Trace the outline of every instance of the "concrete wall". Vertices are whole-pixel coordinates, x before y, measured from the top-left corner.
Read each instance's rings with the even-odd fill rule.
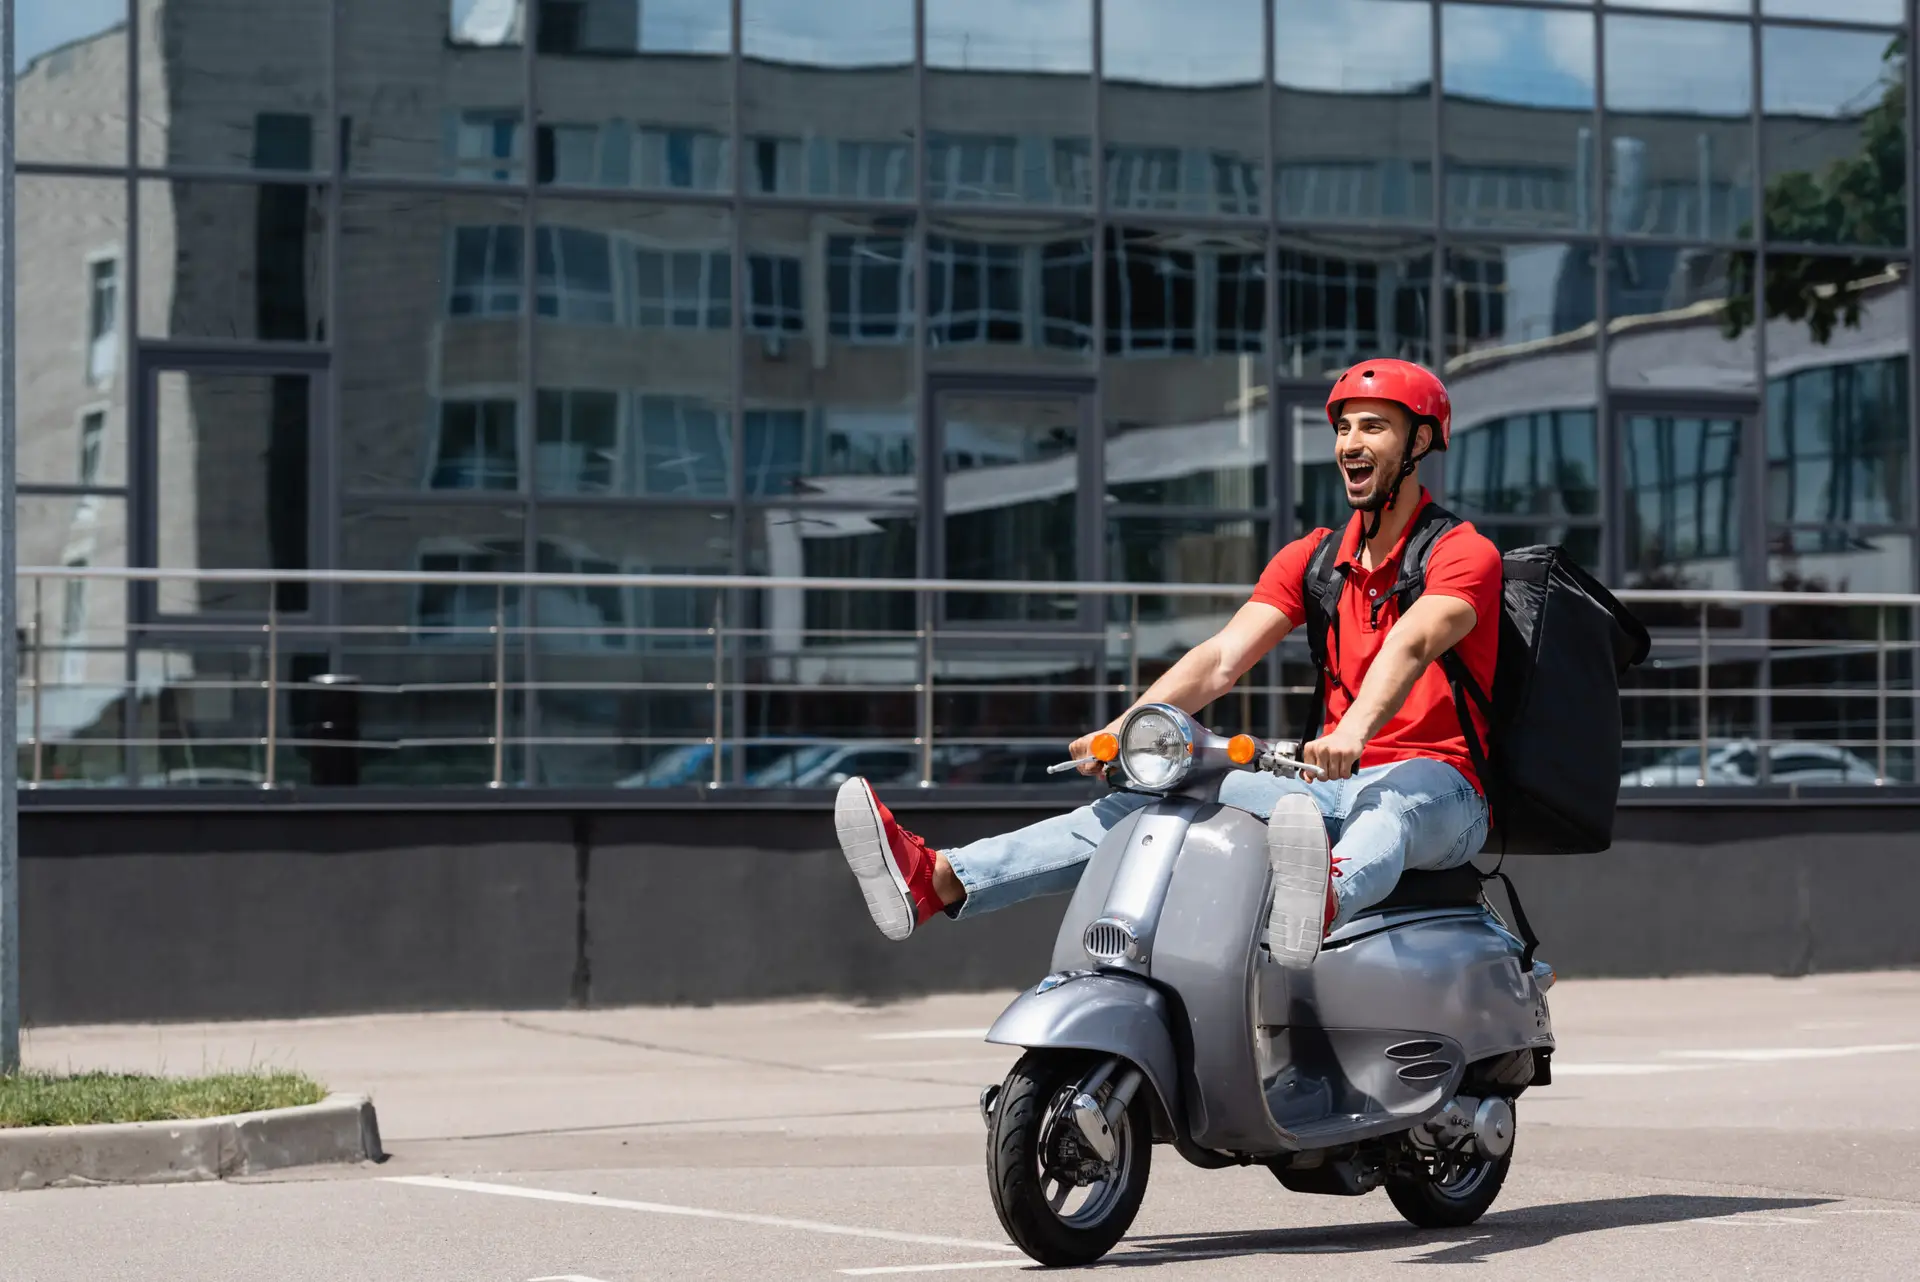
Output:
[[[884,999],[941,990],[1015,989],[1043,975],[1061,898],[959,923],[935,922],[906,946],[889,945],[871,927],[819,807],[625,810],[470,806],[378,811],[332,806],[231,809],[69,810],[30,801],[23,814],[22,919],[25,1012],[31,1024],[310,1015],[393,1010],[683,1003],[807,996]],[[1636,807],[1622,812],[1619,845],[1607,856],[1509,861],[1546,957],[1566,976],[1623,976],[1713,972],[1792,973],[1920,965],[1920,937],[1909,916],[1920,886],[1919,802],[1868,807],[1804,804],[1737,808]],[[1047,811],[1011,805],[969,809],[949,803],[904,809],[909,823],[945,845],[1030,822]]]

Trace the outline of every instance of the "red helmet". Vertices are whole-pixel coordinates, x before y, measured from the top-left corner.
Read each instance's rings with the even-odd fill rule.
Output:
[[[1450,442],[1451,408],[1448,393],[1439,378],[1422,366],[1396,359],[1379,359],[1356,364],[1343,373],[1333,384],[1326,406],[1329,422],[1337,424],[1340,404],[1349,399],[1364,398],[1384,399],[1400,404],[1412,414],[1416,426],[1423,421],[1435,424],[1433,449],[1446,450]]]

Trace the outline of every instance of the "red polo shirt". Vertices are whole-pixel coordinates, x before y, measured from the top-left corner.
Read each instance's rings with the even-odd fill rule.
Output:
[[[1336,564],[1347,580],[1339,605],[1338,647],[1328,641],[1333,672],[1328,675],[1325,728],[1336,724],[1352,704],[1400,611],[1391,595],[1405,543],[1405,531],[1390,556],[1370,573],[1359,566],[1363,514],[1356,513],[1345,531]],[[1442,535],[1434,545],[1428,563],[1424,594],[1456,597],[1475,607],[1476,625],[1454,649],[1483,690],[1491,691],[1496,663],[1501,604],[1502,562],[1496,546],[1465,522]],[[1451,764],[1482,792],[1468,752],[1448,680],[1437,663],[1429,666],[1417,679],[1404,705],[1366,746],[1359,762],[1362,768],[1421,757],[1435,758]],[[1296,627],[1305,625],[1304,580],[1311,554],[1332,531],[1322,528],[1282,548],[1263,573],[1250,599],[1282,610]],[[1471,713],[1482,745],[1488,743],[1485,719],[1476,707]],[[1432,500],[1423,488],[1415,515]]]

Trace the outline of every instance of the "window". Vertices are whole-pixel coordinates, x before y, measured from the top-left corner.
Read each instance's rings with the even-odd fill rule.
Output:
[[[1227,353],[1257,353],[1265,350],[1266,272],[1264,256],[1255,254],[1220,254],[1214,261],[1215,295],[1215,350]]]
[[[1023,269],[1023,249],[1017,245],[1000,245],[930,236],[927,249],[929,264],[929,342],[938,345],[982,343],[1021,343],[1025,339]]]
[[[89,320],[87,358],[87,381],[96,386],[109,382],[116,372],[119,352],[118,261],[112,257],[89,262]]]
[[[634,628],[663,630],[664,635],[647,635],[641,639],[648,650],[711,650],[712,642],[705,632],[713,623],[717,592],[711,589],[693,588],[658,588],[634,591],[631,614]],[[664,565],[632,566],[633,573],[680,574],[712,573],[711,568]]]
[[[1106,272],[1107,350],[1111,353],[1190,352],[1196,351],[1197,301],[1196,255],[1191,251],[1166,247],[1154,233],[1120,229],[1109,232]]]
[[[929,194],[934,200],[1016,202],[1021,196],[1017,179],[1019,142],[1011,137],[934,135],[929,141]]]
[[[1892,358],[1812,368],[1770,381],[1768,392],[1768,519],[1775,524],[1894,524],[1906,519],[1908,406],[1906,358]]]
[[[522,135],[520,113],[516,111],[469,111],[461,114],[455,124],[451,141],[450,176],[459,180],[508,183],[521,181]]]
[[[544,494],[603,494],[615,491],[617,476],[620,396],[616,391],[541,388],[536,395],[537,446],[536,451],[537,485]]]
[[[904,341],[912,331],[911,273],[906,260],[906,242],[896,237],[836,236],[828,240],[829,332],[836,337],[875,341]]]
[[[633,139],[632,167],[635,187],[656,190],[720,190],[730,186],[729,139],[723,134],[711,131],[643,126],[637,130]]]
[[[1256,215],[1260,213],[1259,171],[1254,163],[1238,156],[1216,152],[1211,158],[1214,213]]]
[[[1058,139],[1053,142],[1050,160],[1050,178],[1057,203],[1068,205],[1087,205],[1091,203],[1093,182],[1090,145],[1086,140],[1070,139]]]
[[[63,585],[61,635],[61,680],[63,685],[77,685],[85,682],[87,626],[86,609],[86,579],[68,577]],[[89,565],[88,557],[70,557],[65,563],[69,568],[84,569]]]
[[[538,229],[538,306],[540,315],[573,323],[610,324],[615,320],[611,248],[608,237],[601,233],[571,227],[543,227]]]
[[[635,324],[643,328],[724,329],[731,324],[731,254],[726,251],[668,251],[637,246],[632,252]]]
[[[752,496],[776,496],[793,494],[802,489],[801,480],[815,469],[808,467],[809,457],[815,453],[811,417],[805,410],[747,410],[744,417],[744,456],[746,493]]]
[[[483,584],[422,584],[416,589],[414,641],[477,646],[492,644],[490,633],[503,606],[509,626],[517,620],[520,589],[510,586],[503,589]],[[482,574],[518,572],[523,564],[519,540],[500,539],[456,548],[422,551],[417,558],[418,569],[425,574],[460,573]]]
[[[512,490],[518,488],[517,429],[517,408],[515,400],[504,398],[443,401],[435,458],[428,488],[439,490]]]
[[[1456,431],[1447,461],[1448,500],[1458,511],[1477,520],[1492,515],[1595,517],[1599,507],[1596,415],[1588,408],[1527,413],[1477,423]]]
[[[92,486],[98,483],[104,440],[106,415],[104,409],[85,412],[81,420],[77,483],[83,486]]]
[[[457,228],[454,233],[453,263],[449,297],[449,313],[452,317],[514,315],[520,311],[523,238],[520,227],[511,225]]]
[[[1512,341],[1507,315],[1508,287],[1505,253],[1501,248],[1482,253],[1462,246],[1448,253],[1442,303],[1449,351],[1457,355],[1485,343],[1503,344]]]
[[[1042,249],[1041,286],[1042,340],[1046,346],[1083,351],[1093,347],[1093,251],[1090,239],[1075,239],[1046,245]]]
[[[910,147],[903,143],[877,142],[840,142],[816,138],[808,141],[808,164],[812,179],[811,190],[815,193],[874,199],[910,199],[912,195],[913,160]]]
[[[1431,217],[1431,164],[1390,159],[1382,161],[1300,161],[1281,163],[1277,168],[1280,209],[1290,219],[1327,221],[1425,219]]]
[[[749,254],[747,261],[749,269],[748,330],[760,333],[783,334],[805,332],[806,322],[803,295],[803,263],[798,257],[761,254]]]
[[[638,398],[638,442],[633,454],[633,492],[641,496],[725,495],[729,488],[729,423],[723,411],[693,398],[645,395]]]
[[[1740,549],[1740,497],[1739,474],[1742,421],[1737,418],[1709,418],[1647,414],[1627,414],[1622,435],[1626,537],[1629,566],[1650,586],[1664,586],[1665,577],[1687,562],[1734,558]]]
[[[617,585],[544,587],[537,590],[537,625],[543,629],[564,629],[558,634],[542,634],[541,646],[548,649],[621,650],[628,648],[631,638],[620,633],[627,627],[626,591]],[[615,575],[622,569],[617,563],[569,544],[541,539],[536,550],[536,572],[554,574]]]
[[[819,408],[813,409],[757,409],[747,411],[744,420],[745,485],[748,496],[770,498],[829,491],[817,482],[832,478],[867,477],[907,478],[902,486],[894,487],[892,496],[912,502],[915,428],[911,415],[884,410]],[[863,491],[872,495],[874,486]]]
[[[1574,179],[1571,169],[1486,166],[1454,163],[1447,170],[1447,197],[1450,216],[1455,223],[1478,224],[1563,226],[1580,221],[1576,208]]]
[[[792,194],[803,190],[804,147],[798,139],[761,136],[749,140],[753,170],[753,189],[763,194]]]
[[[1432,268],[1431,254],[1418,254],[1404,261],[1313,254],[1282,248],[1278,257],[1280,331],[1284,347],[1301,358],[1322,357],[1330,364],[1342,364],[1368,353],[1383,353],[1417,361],[1427,360],[1427,321]]]
[[[585,46],[587,0],[540,0],[538,8],[538,27],[537,48],[539,53],[562,55],[579,53]]]
[[[540,125],[537,132],[538,160],[537,180],[544,184],[594,185],[600,181],[600,127],[592,124]]]
[[[1116,209],[1141,211],[1160,210],[1177,210],[1181,208],[1181,153],[1177,148],[1109,147],[1108,152],[1108,195],[1111,206]]]

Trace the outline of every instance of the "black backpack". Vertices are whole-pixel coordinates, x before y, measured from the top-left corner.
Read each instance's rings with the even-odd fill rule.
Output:
[[[1457,654],[1449,650],[1438,661],[1452,688],[1468,751],[1489,799],[1493,830],[1505,854],[1575,854],[1609,849],[1621,773],[1622,721],[1618,679],[1649,652],[1650,639],[1643,625],[1558,545],[1518,548],[1503,555],[1502,614],[1492,694],[1481,689]],[[1335,565],[1342,539],[1337,530],[1325,537],[1310,559],[1303,590],[1317,684],[1304,742],[1319,735],[1325,712],[1329,633],[1335,632],[1345,578]],[[1402,615],[1423,592],[1427,562],[1438,539],[1462,520],[1430,502],[1410,527],[1392,595]],[[1486,717],[1491,743],[1482,746],[1468,710],[1470,700]]]

